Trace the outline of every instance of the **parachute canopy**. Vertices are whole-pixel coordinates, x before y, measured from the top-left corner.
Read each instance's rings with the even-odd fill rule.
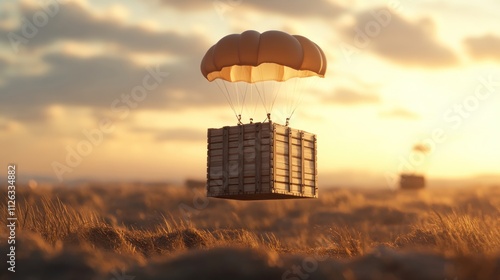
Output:
[[[279,31],[269,31],[261,33],[252,30],[237,34],[233,34],[225,36],[209,49],[203,58],[201,64],[201,71],[207,80],[212,81],[216,79],[221,79],[230,82],[246,82],[251,83],[265,81],[276,81],[281,82],[289,79],[315,76],[324,77],[327,64],[323,51],[313,42],[302,36],[289,34]]]

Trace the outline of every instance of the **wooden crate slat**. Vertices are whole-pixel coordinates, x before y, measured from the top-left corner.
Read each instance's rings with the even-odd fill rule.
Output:
[[[244,187],[244,191],[247,192],[253,192],[257,191],[256,186],[256,184],[254,183],[252,184],[245,184]]]
[[[210,150],[214,150],[218,149],[222,150],[223,144],[222,142],[218,143],[209,143],[208,145],[208,149]]]
[[[276,168],[275,171],[276,175],[283,176],[289,176],[289,171],[288,169],[284,169]],[[312,173],[313,171],[309,172],[305,172],[304,175],[304,179],[307,180],[314,180],[314,174]],[[292,177],[294,178],[298,178],[298,179],[302,178],[302,174],[300,170],[300,169],[296,171],[292,171]]]
[[[289,164],[282,163],[277,163],[276,168],[277,169],[289,170],[288,165]],[[305,166],[304,170],[305,172],[305,174],[310,174],[315,175],[315,172],[313,168]],[[292,168],[292,172],[300,172],[302,171],[302,167],[301,166],[293,165]]]
[[[222,156],[223,152],[223,150],[221,149],[217,149],[215,150],[210,150],[210,154],[208,155],[213,156]]]
[[[308,168],[312,170],[315,170],[315,161],[311,160],[306,160],[308,159],[304,160],[304,167]],[[306,171],[307,173],[307,170]]]
[[[245,169],[243,173],[245,177],[251,176],[255,176],[256,173],[255,170],[249,170],[245,168]],[[269,169],[263,169],[261,172],[261,176],[265,175],[269,175],[270,173]]]
[[[274,156],[276,156],[276,160],[277,164],[285,164],[285,165],[287,169],[289,165],[289,160],[287,155],[278,154]],[[302,166],[302,162],[301,164],[300,158],[298,158],[294,156],[292,156],[292,165],[294,166],[298,166],[298,167]],[[307,167],[308,162],[306,161],[304,161],[304,162]],[[286,168],[281,167],[279,167],[284,169]]]
[[[223,183],[221,179],[213,179],[209,180],[207,184],[209,188],[210,187],[218,187],[216,186],[222,187]]]
[[[215,163],[216,162],[222,162],[222,155],[218,156],[213,156],[208,158],[208,160],[210,163],[211,164]]]
[[[222,190],[222,185],[220,186],[212,186],[208,188],[209,193],[220,193]]]
[[[292,182],[292,184],[300,184],[301,182],[302,181],[298,178],[291,178],[288,176],[282,176],[276,175],[276,182],[278,182],[287,183]]]
[[[307,185],[304,189],[304,195],[308,195],[311,196],[315,195],[315,188],[311,187],[307,187]]]
[[[306,144],[307,147],[314,147],[314,139],[313,135],[306,133],[304,133],[304,140]],[[276,139],[279,143],[280,142],[288,143],[288,136],[285,134],[276,134]],[[291,134],[293,135],[292,140],[292,144],[299,145],[300,145],[300,134]]]
[[[250,147],[254,147],[255,143],[255,139],[244,140],[241,143],[239,139],[230,139],[229,146],[231,148],[236,148],[240,146],[242,146],[246,148]],[[270,140],[270,138],[264,138],[260,140],[262,146],[264,145],[268,145]],[[212,143],[214,144],[209,144],[209,149],[211,146],[210,145],[217,144],[222,144],[220,143]]]
[[[315,181],[313,180],[304,180],[304,184],[308,186],[315,186]]]
[[[305,172],[304,175],[304,180],[312,180],[314,183],[315,178],[316,178],[315,174],[311,173],[309,173]]]
[[[208,142],[211,143],[219,143],[223,141],[223,137],[221,136],[211,136],[210,138],[209,136]]]
[[[278,190],[286,190],[288,188],[288,184],[286,183],[284,183],[276,181],[274,183],[274,188]]]
[[[293,184],[291,185],[290,186],[291,192],[303,193],[302,188],[300,184]]]
[[[314,151],[313,151],[306,149],[304,152],[304,158],[310,160],[314,160],[315,156]]]
[[[223,134],[223,130],[221,129],[208,129],[208,137],[211,138],[209,137],[222,136]]]

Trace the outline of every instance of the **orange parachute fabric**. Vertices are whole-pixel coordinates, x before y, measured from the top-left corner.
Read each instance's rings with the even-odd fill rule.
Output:
[[[201,71],[207,80],[212,81],[216,79],[221,79],[230,82],[245,82],[252,83],[266,81],[276,81],[280,82],[297,77],[301,78],[315,76],[324,77],[326,70],[327,62],[323,51],[313,42],[302,36],[289,34],[279,31],[269,31],[261,33],[252,30],[237,34],[233,34],[225,36],[209,49],[203,58],[201,64]]]

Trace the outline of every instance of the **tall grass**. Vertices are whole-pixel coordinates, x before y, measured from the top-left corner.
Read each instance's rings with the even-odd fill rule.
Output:
[[[19,197],[27,197],[17,206],[18,230],[37,233],[50,244],[61,243],[68,246],[85,246],[123,254],[134,254],[146,257],[171,254],[196,248],[207,249],[224,246],[256,248],[261,247],[278,252],[321,254],[339,258],[348,258],[364,255],[380,245],[396,248],[429,250],[452,256],[459,256],[475,254],[489,255],[500,254],[500,191],[494,188],[478,190],[438,190],[421,192],[417,195],[405,193],[398,194],[385,191],[335,190],[324,190],[318,200],[294,201],[243,202],[210,199],[206,206],[193,212],[189,220],[184,219],[179,206],[192,204],[194,194],[190,191],[175,187],[109,186],[104,185],[78,188],[57,188],[39,189],[33,192],[27,188],[19,188]],[[0,217],[5,219],[6,205],[2,204]],[[7,231],[3,228],[0,233]]]
[[[80,209],[79,211],[72,207],[65,204],[58,198],[52,199],[42,196],[37,203],[28,203],[25,201],[17,205],[18,224],[20,230],[28,230],[36,232],[46,239],[49,243],[53,244],[58,240],[62,240],[69,234],[88,227],[97,227],[103,225],[103,220],[96,212]]]

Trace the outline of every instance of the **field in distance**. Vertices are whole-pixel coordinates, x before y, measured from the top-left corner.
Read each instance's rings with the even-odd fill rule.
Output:
[[[20,279],[144,279],[439,279],[500,279],[500,187],[491,187],[434,189],[418,191],[405,191],[346,189],[321,189],[319,199],[272,201],[236,201],[205,198],[203,189],[157,184],[111,184],[87,183],[77,187],[55,186],[48,185],[35,187],[19,186],[17,192],[16,276]],[[7,219],[6,188],[2,188],[2,207],[0,216],[3,221]],[[4,225],[0,230],[1,239],[6,241],[8,230]],[[1,242],[2,252],[8,252],[8,242]],[[8,273],[5,268],[0,275]]]

